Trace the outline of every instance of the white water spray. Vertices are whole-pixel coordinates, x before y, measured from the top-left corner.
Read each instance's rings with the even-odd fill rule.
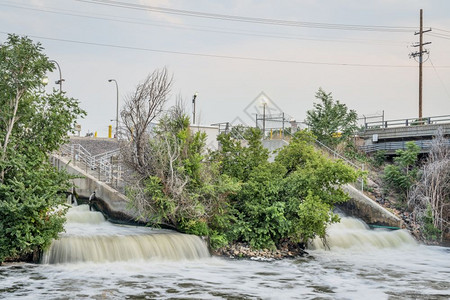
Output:
[[[311,249],[325,249],[329,247],[330,250],[347,249],[353,248],[351,249],[367,250],[373,248],[381,249],[382,248],[394,248],[406,245],[415,245],[416,242],[412,236],[405,230],[392,230],[380,229],[370,230],[367,224],[358,219],[347,217],[341,217],[341,222],[330,225],[327,230],[326,242],[328,246],[324,245],[323,241],[319,238],[314,239],[310,244],[308,248]]]
[[[144,227],[125,226],[115,225],[106,221],[100,212],[92,212],[87,205],[72,207],[67,214],[66,232],[61,234],[59,239],[54,241],[50,247],[44,254],[42,260],[43,264],[90,262],[106,262],[152,260],[175,260],[196,259],[210,256],[206,243],[198,236],[182,234],[168,230],[161,230]]]

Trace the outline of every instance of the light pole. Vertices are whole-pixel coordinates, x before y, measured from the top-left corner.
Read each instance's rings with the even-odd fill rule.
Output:
[[[263,98],[262,98],[261,102],[263,106],[263,140],[265,136],[265,112],[267,103],[267,99]]]
[[[108,82],[110,82],[114,81],[116,86],[116,99],[117,97],[116,106],[116,137],[118,140],[118,127],[119,122],[118,118],[119,104],[119,97],[118,84],[116,80],[114,79],[109,79]]]
[[[62,77],[62,74],[61,69],[57,61],[53,60],[49,60],[49,62],[51,62],[55,63],[59,71],[59,80],[55,81],[55,84],[59,84],[60,86],[61,87],[59,89],[61,93],[62,91],[62,82],[65,81]]]
[[[195,124],[196,107],[196,102],[195,102],[198,95],[197,91],[193,96],[192,102],[193,104],[193,117],[192,124]]]

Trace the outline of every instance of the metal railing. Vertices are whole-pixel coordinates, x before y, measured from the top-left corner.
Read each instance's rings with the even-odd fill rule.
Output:
[[[401,127],[414,126],[425,125],[445,123],[450,123],[450,115],[444,115],[442,116],[425,117],[420,119],[418,118],[396,119],[397,120],[385,120],[387,121],[382,120],[369,122],[365,122],[364,125],[365,129],[373,129],[384,128]]]
[[[119,163],[120,153],[118,149],[95,155],[92,154],[80,144],[67,144],[60,147],[59,154],[63,156],[69,156],[70,158],[69,162],[76,166],[84,166],[85,172],[96,177],[99,181],[103,181],[106,183],[111,184],[115,183],[117,185],[122,179],[122,171]],[[115,156],[117,159],[116,163],[111,163]]]
[[[357,163],[351,161],[347,158],[337,152],[316,139],[315,142],[317,146],[321,149],[326,152],[335,159],[339,159],[343,161],[355,169],[360,170],[363,172],[365,171],[365,165],[363,164],[358,165]],[[360,189],[363,193],[364,189],[364,185],[365,179],[362,177],[358,177],[357,181],[353,184],[352,184],[355,188]]]

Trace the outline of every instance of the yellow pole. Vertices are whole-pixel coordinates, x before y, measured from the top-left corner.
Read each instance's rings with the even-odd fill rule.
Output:
[[[97,131],[95,131],[94,137],[97,137]]]
[[[273,131],[271,128],[270,133],[270,140],[272,140]]]
[[[112,136],[112,125],[109,125],[108,128],[108,138],[111,138]]]

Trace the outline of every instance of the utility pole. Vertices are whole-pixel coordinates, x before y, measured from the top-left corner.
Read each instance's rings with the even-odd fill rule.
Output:
[[[419,121],[422,120],[422,102],[423,86],[422,81],[423,73],[422,69],[423,59],[423,55],[424,53],[428,54],[429,52],[428,50],[424,50],[423,47],[425,45],[431,44],[431,42],[423,42],[423,33],[430,32],[431,28],[427,30],[423,31],[423,9],[420,9],[420,27],[419,32],[415,32],[415,35],[419,35],[419,42],[418,44],[414,44],[413,47],[419,47],[419,51],[414,52],[410,54],[410,57],[418,57],[419,61],[419,116]]]

